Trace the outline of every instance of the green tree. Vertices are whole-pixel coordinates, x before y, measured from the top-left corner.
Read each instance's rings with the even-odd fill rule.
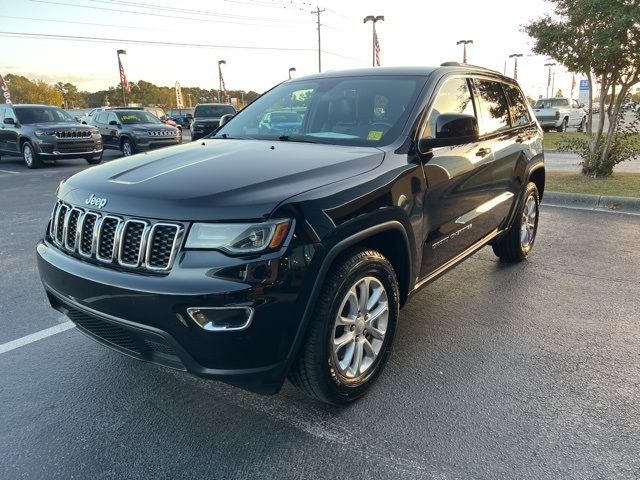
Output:
[[[589,86],[589,100],[587,136],[582,165],[584,174],[595,176],[606,176],[611,174],[614,165],[631,157],[638,152],[630,150],[612,150],[613,145],[623,145],[633,150],[633,143],[623,141],[615,136],[630,134],[620,130],[619,117],[624,99],[634,84],[640,80],[640,7],[637,0],[549,0],[554,6],[554,16],[546,15],[527,24],[522,28],[534,39],[533,52],[551,57],[564,65],[571,71],[579,72],[588,78]],[[598,129],[593,128],[592,98],[596,81],[601,85]],[[612,100],[605,109],[605,98],[608,94]],[[609,121],[607,131],[603,131],[606,117]]]
[[[86,107],[85,95],[78,91],[77,87],[70,83],[59,82],[55,84],[54,88],[62,94],[63,98],[63,104],[64,108],[82,108]]]
[[[59,91],[47,83],[40,80],[32,81],[23,76],[9,74],[4,77],[9,87],[12,102],[17,104],[22,103],[37,103],[61,106],[63,102],[63,96]]]

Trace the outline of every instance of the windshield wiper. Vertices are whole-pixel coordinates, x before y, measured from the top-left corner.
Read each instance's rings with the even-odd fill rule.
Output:
[[[232,139],[239,139],[243,140],[252,139],[251,137],[243,136],[232,136],[225,133],[224,133],[218,136],[216,134],[209,138],[213,138]]]
[[[306,137],[293,136],[287,135],[282,135],[276,138],[281,141],[293,142],[310,143],[328,143],[326,142],[322,142],[315,139],[310,139]]]

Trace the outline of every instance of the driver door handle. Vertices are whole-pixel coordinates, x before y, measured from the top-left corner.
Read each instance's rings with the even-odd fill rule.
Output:
[[[487,156],[488,155],[492,152],[491,148],[481,148],[476,152],[476,156],[483,157]]]

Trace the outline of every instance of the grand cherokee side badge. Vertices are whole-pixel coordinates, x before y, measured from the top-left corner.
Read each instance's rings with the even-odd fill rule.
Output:
[[[92,205],[97,207],[101,209],[102,208],[107,204],[107,198],[104,198],[96,197],[95,194],[91,194],[85,201],[85,204],[90,206]]]

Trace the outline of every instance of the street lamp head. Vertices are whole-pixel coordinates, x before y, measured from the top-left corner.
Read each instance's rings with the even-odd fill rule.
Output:
[[[547,67],[555,66],[557,64],[555,63],[551,62],[553,63],[545,63],[544,66]]]
[[[379,21],[384,21],[386,17],[382,16],[378,16],[368,15],[370,16],[366,16],[363,20],[363,23],[367,23],[369,21],[375,23]]]
[[[295,72],[296,70],[296,68],[295,67],[291,67],[290,69],[289,67],[289,72]]]
[[[523,56],[523,54],[513,54],[509,55],[509,58],[518,58]]]
[[[385,19],[385,17],[383,16],[376,16],[374,20],[374,22],[380,21],[384,21]]]
[[[226,61],[224,60],[220,60],[219,62],[218,60],[218,65],[225,64],[226,66]]]
[[[125,54],[127,53],[126,50],[120,49],[118,50],[117,51],[117,55]]]
[[[473,44],[473,40],[460,40],[456,42],[456,45],[464,44],[463,45],[469,44]]]

